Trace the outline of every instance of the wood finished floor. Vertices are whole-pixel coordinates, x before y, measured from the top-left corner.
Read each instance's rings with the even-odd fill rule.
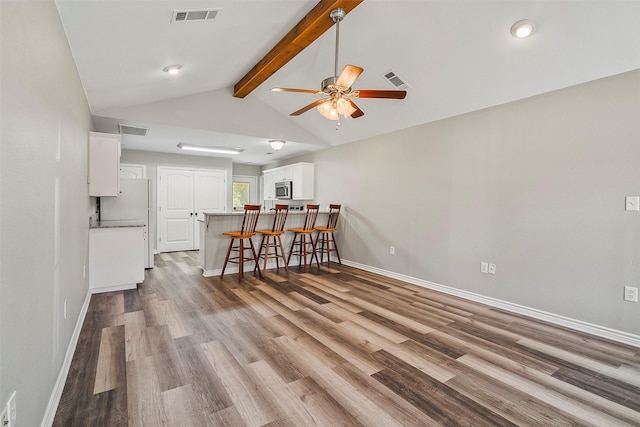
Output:
[[[581,425],[607,426],[640,425],[640,350],[554,326],[352,268],[332,264],[332,269],[312,267],[308,273],[268,270],[264,282],[248,273],[240,284],[235,274],[204,279],[197,264],[197,251],[156,255],[156,268],[147,271],[145,281],[137,290],[93,295],[54,422],[54,426],[360,426],[463,425],[478,426],[535,425],[546,426]]]

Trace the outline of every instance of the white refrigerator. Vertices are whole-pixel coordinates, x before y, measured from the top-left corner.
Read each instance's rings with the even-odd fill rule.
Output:
[[[144,234],[144,252],[145,268],[151,268],[154,266],[153,255],[153,246],[150,242],[151,209],[150,208],[151,204],[150,179],[138,179],[120,178],[120,194],[115,197],[100,197],[100,220],[106,221],[110,220],[143,222],[145,225]]]

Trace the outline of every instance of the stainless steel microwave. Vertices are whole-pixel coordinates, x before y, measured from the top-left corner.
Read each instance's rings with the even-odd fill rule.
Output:
[[[293,182],[289,180],[284,181],[275,182],[275,194],[276,198],[281,199],[292,199],[292,192]]]

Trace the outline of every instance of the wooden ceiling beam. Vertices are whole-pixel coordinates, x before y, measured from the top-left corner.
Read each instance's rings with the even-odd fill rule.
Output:
[[[343,8],[347,14],[365,0],[320,0],[316,6],[276,44],[274,48],[268,53],[241,79],[234,86],[234,97],[243,98],[256,88],[334,25],[333,20],[328,16],[334,8]]]

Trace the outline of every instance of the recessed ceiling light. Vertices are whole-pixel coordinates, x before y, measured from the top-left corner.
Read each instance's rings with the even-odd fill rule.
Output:
[[[180,149],[192,151],[208,152],[222,154],[239,154],[245,150],[239,148],[217,147],[212,147],[196,145],[183,143],[180,143],[177,145]]]
[[[180,64],[176,64],[168,66],[164,68],[163,67],[163,71],[168,73],[172,75],[178,74],[182,67]]]
[[[513,24],[510,30],[511,34],[517,38],[526,38],[532,35],[535,31],[535,25],[532,20],[523,19],[525,20],[520,20]]]

